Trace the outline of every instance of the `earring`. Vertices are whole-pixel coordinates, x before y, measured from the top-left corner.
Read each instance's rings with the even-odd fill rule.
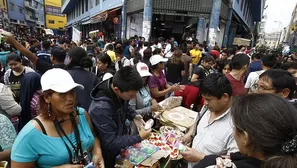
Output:
[[[50,103],[48,103],[48,115],[50,118],[51,114],[51,110]]]

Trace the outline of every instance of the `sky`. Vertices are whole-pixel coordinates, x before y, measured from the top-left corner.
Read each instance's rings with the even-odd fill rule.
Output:
[[[267,21],[266,25],[265,30],[266,33],[271,32],[280,31],[281,27],[283,28],[288,26],[290,22],[293,10],[296,5],[297,1],[295,0],[268,0],[266,1],[267,9],[263,12],[267,14]],[[281,24],[279,23],[280,21],[281,23]]]

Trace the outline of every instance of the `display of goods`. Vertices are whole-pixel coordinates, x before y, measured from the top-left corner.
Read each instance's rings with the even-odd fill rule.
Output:
[[[152,133],[150,137],[148,138],[149,142],[153,144],[159,148],[159,149],[164,151],[168,153],[169,154],[170,154],[171,161],[172,160],[177,160],[182,159],[182,157],[179,153],[179,150],[176,148],[171,144],[166,141],[166,137],[165,137],[161,134],[156,133]]]
[[[169,126],[163,126],[161,127],[160,128],[160,133],[164,135],[165,136],[172,133],[173,134],[175,134],[177,138],[183,137],[184,136],[184,132],[183,134],[182,132],[178,130],[173,127]]]
[[[152,144],[147,140],[145,140],[140,143],[136,144],[135,144],[126,149],[122,151],[118,157],[118,158],[127,159],[133,164],[136,165],[138,165],[148,158],[157,151],[159,150],[159,148]]]
[[[170,97],[159,103],[159,104],[165,111],[167,110],[171,110],[171,109],[176,107],[181,106],[182,101],[182,97],[177,97],[173,96],[171,97]]]
[[[183,107],[177,107],[165,112],[162,115],[165,119],[173,123],[174,124],[184,127],[189,128],[195,123],[198,113],[191,110],[187,109]]]
[[[154,120],[153,119],[149,119],[145,124],[145,125],[144,129],[147,130],[151,129],[154,123]]]

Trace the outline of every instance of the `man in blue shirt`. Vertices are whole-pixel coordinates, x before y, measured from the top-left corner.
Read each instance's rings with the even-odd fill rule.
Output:
[[[246,82],[247,78],[251,72],[259,71],[262,70],[262,66],[261,59],[263,56],[262,54],[258,53],[254,54],[252,56],[252,63],[250,65],[244,81]]]

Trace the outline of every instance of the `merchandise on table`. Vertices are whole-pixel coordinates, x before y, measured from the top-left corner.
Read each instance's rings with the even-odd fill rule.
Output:
[[[190,128],[195,122],[198,115],[198,113],[183,107],[179,106],[180,107],[176,107],[168,111],[164,111],[166,112],[162,113],[162,117],[167,120],[174,124],[174,125],[178,125],[183,127]]]
[[[149,142],[155,145],[161,150],[165,151],[166,153],[170,154],[171,161],[172,160],[177,160],[182,159],[182,156],[180,154],[179,149],[174,146],[174,144],[172,144],[166,141],[166,137],[161,134],[154,133],[153,132],[149,138],[148,137]],[[174,140],[174,141],[178,142],[175,140]]]
[[[123,150],[117,158],[120,159],[127,159],[134,165],[138,165],[142,163],[142,162],[148,158],[157,151],[160,149],[154,145],[150,143],[146,140],[145,140],[140,143],[136,144],[135,144],[127,149]]]
[[[151,129],[154,123],[154,120],[153,119],[149,119],[145,124],[145,125],[144,129],[147,130]]]
[[[176,107],[181,106],[182,101],[182,97],[177,97],[171,96],[173,97],[170,97],[159,103],[159,104],[163,109],[163,110],[167,111],[165,110],[169,110]]]
[[[178,130],[173,127],[169,126],[162,126],[160,129],[160,133],[166,136],[167,135],[172,133],[176,135],[178,139],[179,138],[184,136],[184,132],[183,134],[182,132]]]

